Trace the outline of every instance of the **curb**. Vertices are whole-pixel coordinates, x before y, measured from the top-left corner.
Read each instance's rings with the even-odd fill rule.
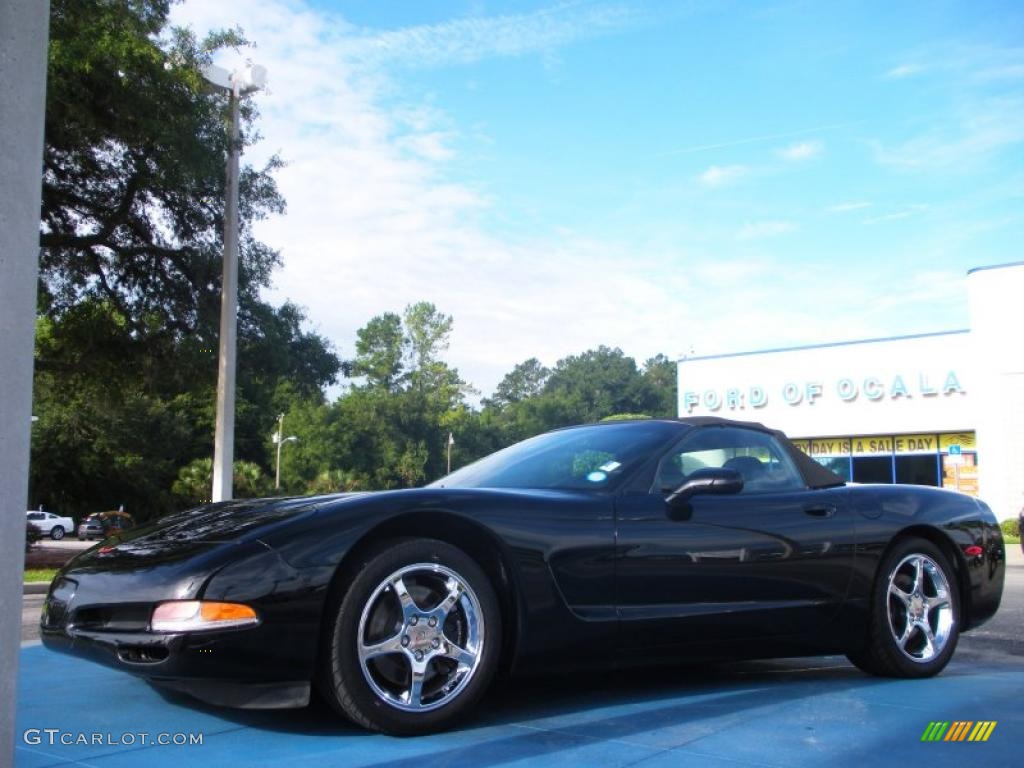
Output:
[[[27,595],[32,594],[46,594],[49,588],[50,584],[49,582],[25,582],[23,585],[23,594]]]

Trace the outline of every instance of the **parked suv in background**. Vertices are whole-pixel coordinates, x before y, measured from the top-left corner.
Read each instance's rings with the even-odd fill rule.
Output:
[[[48,535],[54,540],[59,540],[63,538],[66,533],[75,529],[74,522],[72,518],[59,516],[53,513],[41,510],[27,511],[27,522],[33,524],[38,527],[43,535]]]
[[[84,518],[79,525],[77,532],[77,538],[88,540],[94,538],[103,539],[115,533],[133,528],[135,523],[132,517],[127,513],[119,511],[109,511],[90,514]]]

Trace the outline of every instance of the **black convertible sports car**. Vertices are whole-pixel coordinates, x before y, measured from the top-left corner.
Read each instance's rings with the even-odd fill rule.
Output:
[[[79,654],[218,704],[246,707],[303,706],[314,688],[339,712],[362,726],[400,735],[440,730],[471,710],[496,673],[516,674],[573,667],[606,667],[710,658],[754,658],[844,653],[865,672],[900,677],[934,676],[950,661],[960,633],[984,623],[999,608],[1006,553],[998,523],[987,505],[967,496],[926,487],[849,485],[801,453],[782,434],[752,423],[693,418],[605,423],[553,431],[509,447],[419,489],[219,503],[191,510],[107,539],[70,562],[53,581],[42,616],[42,638],[49,648]]]

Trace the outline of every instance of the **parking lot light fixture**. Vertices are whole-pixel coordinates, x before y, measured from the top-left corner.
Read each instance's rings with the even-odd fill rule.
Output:
[[[275,476],[275,489],[280,490],[280,476],[281,452],[283,444],[289,442],[298,442],[298,436],[291,436],[282,439],[283,431],[283,424],[284,414],[280,414],[278,429],[274,434],[272,438],[277,447],[276,471]]]
[[[212,500],[219,501],[231,499],[233,494],[233,459],[237,331],[238,241],[239,155],[241,151],[239,105],[241,97],[251,94],[265,86],[267,79],[266,69],[258,65],[249,64],[232,72],[212,64],[205,68],[203,74],[207,81],[229,93],[230,126],[226,178],[226,192],[224,222],[224,245],[216,416]]]

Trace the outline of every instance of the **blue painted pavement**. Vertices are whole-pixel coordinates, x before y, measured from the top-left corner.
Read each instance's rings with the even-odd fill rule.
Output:
[[[371,734],[345,723],[321,706],[302,710],[253,712],[212,708],[183,695],[163,693],[132,676],[36,647],[21,650],[15,764],[20,768],[83,766],[106,768],[278,765],[283,766],[379,766],[421,768],[425,759],[430,766],[673,766],[819,766],[908,765],[958,766],[969,760],[985,766],[1021,765],[1017,746],[1024,731],[1024,667],[985,665],[954,661],[941,677],[918,681],[895,681],[866,677],[841,658],[749,663],[499,683],[479,707],[479,715],[453,732],[426,737],[401,739]],[[936,720],[998,721],[988,743],[920,742],[927,725]],[[131,735],[202,734],[202,745],[146,744]],[[105,743],[59,743],[96,733]],[[59,729],[52,745],[43,729]]]

